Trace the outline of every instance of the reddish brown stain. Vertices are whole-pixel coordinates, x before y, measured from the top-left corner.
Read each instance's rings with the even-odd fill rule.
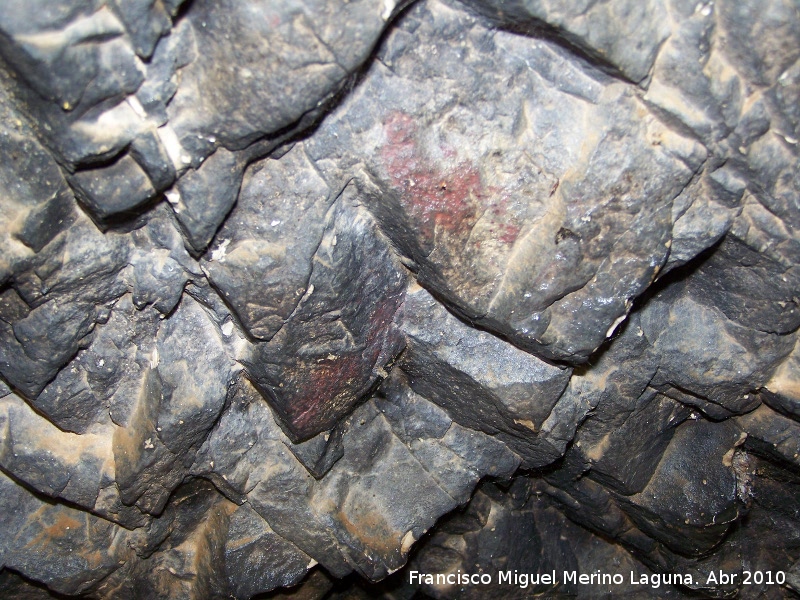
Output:
[[[292,399],[289,409],[292,423],[300,430],[304,430],[329,417],[339,417],[357,400],[352,391],[363,389],[371,380],[374,367],[383,360],[388,345],[387,340],[394,315],[399,306],[400,300],[397,296],[389,296],[373,307],[369,317],[369,326],[363,352],[340,355],[333,358],[325,358],[311,366]]]
[[[31,547],[44,546],[59,538],[67,536],[73,531],[80,530],[82,523],[61,511],[56,513],[54,521],[46,526],[40,523],[41,529],[38,534],[31,539],[26,545],[26,548]],[[49,516],[47,508],[43,506],[44,510],[40,509],[28,518],[30,523],[37,523],[37,521],[46,521]]]
[[[520,232],[520,227],[514,225],[510,225],[502,225],[500,234],[498,235],[498,239],[502,242],[509,245],[514,243],[519,236]]]
[[[337,398],[348,391],[349,387],[362,373],[361,359],[356,355],[352,354],[337,357],[333,359],[326,359],[309,369],[306,380],[302,382],[297,396],[293,398],[289,410],[296,415],[292,419],[293,424],[301,431],[318,424],[322,418],[327,417],[333,410]]]
[[[489,231],[494,238],[506,244],[511,244],[519,237],[520,227],[507,221],[508,196],[500,188],[485,185],[476,166],[463,160],[447,171],[430,166],[420,149],[417,137],[417,127],[413,119],[405,113],[395,112],[390,115],[384,126],[387,142],[381,150],[381,157],[392,184],[398,192],[402,207],[427,239],[432,242],[437,231],[461,237],[468,235],[480,217],[488,212],[492,225]],[[454,159],[457,154],[456,150],[448,146],[441,146],[438,151],[447,158]]]
[[[282,24],[282,20],[280,15],[276,13],[271,13],[267,15],[267,21],[269,25],[272,29],[276,29]]]
[[[488,209],[491,219],[492,225],[489,230],[493,237],[508,245],[513,244],[519,236],[521,230],[520,226],[515,223],[508,220],[508,204],[510,200],[507,193],[493,186],[488,189],[491,196],[491,203]]]
[[[381,156],[394,188],[399,192],[400,201],[404,209],[428,238],[432,239],[437,227],[447,232],[458,235],[467,234],[475,222],[477,215],[474,199],[480,198],[484,192],[479,173],[475,167],[465,162],[459,163],[449,173],[426,165],[416,139],[416,125],[408,115],[401,113],[393,113],[384,125],[388,143],[382,148]],[[443,153],[447,156],[455,156],[455,150],[443,147]]]
[[[63,513],[59,513],[55,521],[49,526],[44,528],[44,531],[50,539],[66,536],[70,530],[77,530],[82,526],[81,522]]]

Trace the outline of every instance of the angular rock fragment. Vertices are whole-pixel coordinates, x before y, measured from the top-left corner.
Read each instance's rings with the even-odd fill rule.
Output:
[[[221,148],[205,160],[199,169],[183,176],[176,186],[174,191],[166,197],[175,204],[176,218],[186,230],[189,242],[194,250],[199,252],[204,250],[236,201],[244,168],[242,157]]]
[[[782,466],[797,467],[800,463],[800,429],[797,423],[778,414],[763,404],[754,411],[736,419],[737,423],[746,437],[745,441],[746,447],[755,453],[766,457]]]
[[[325,216],[333,200],[331,192],[303,151],[303,146],[299,144],[278,160],[267,159],[250,167],[246,172],[237,204],[216,237],[216,242],[202,264],[209,278],[232,308],[248,333],[258,339],[270,340],[294,311],[307,288],[312,266],[312,259],[321,241],[325,226]],[[205,203],[201,197],[196,201]]]
[[[408,293],[399,317],[399,327],[408,337],[409,343],[398,366],[408,375],[411,387],[422,396],[440,405],[459,422],[469,427],[497,437],[522,457],[526,466],[541,467],[557,459],[561,454],[539,432],[568,382],[570,370],[550,365],[485,332],[480,332],[461,323],[423,289],[418,287]]]
[[[0,225],[2,229],[0,240],[0,286],[6,283],[17,271],[23,260],[42,250],[57,234],[67,228],[73,222],[74,200],[56,163],[36,138],[24,115],[15,107],[11,96],[5,86],[0,85],[0,116],[2,123],[0,138],[0,150],[5,158],[0,166]]]
[[[190,297],[185,297],[175,314],[160,329],[147,366],[143,373],[137,399],[127,423],[114,432],[114,454],[117,466],[117,478],[123,502],[128,505],[136,503],[142,510],[154,514],[160,513],[172,492],[187,474],[195,453],[200,447],[225,405],[229,386],[237,369],[225,347],[221,333],[200,305]],[[207,364],[207,369],[197,370],[196,364]]]
[[[169,107],[170,119],[182,145],[190,155],[198,151],[207,155],[203,148],[218,141],[230,150],[243,148],[258,139],[288,127],[333,95],[368,56],[388,22],[407,3],[401,2],[388,4],[374,0],[324,2],[309,0],[295,3],[254,2],[244,6],[234,2],[193,2],[185,17],[192,26],[195,43],[202,51],[182,72],[183,81]],[[333,25],[334,19],[345,26]]]
[[[59,162],[68,166],[70,171],[82,166],[91,166],[117,158],[132,140],[148,129],[147,124],[126,100],[144,81],[143,68],[126,35],[125,27],[109,7],[93,2],[75,2],[55,9],[44,3],[15,2],[5,10],[1,29],[5,40],[0,52],[11,73],[4,75],[5,84],[15,92],[16,99],[36,124],[36,132],[55,155]],[[122,176],[138,176],[135,166],[128,165],[126,170],[111,171],[118,185]],[[127,201],[120,192],[114,202],[100,208],[104,214]],[[95,179],[93,184],[113,190],[114,186]],[[96,205],[102,198],[90,194]],[[90,182],[85,180],[87,190]]]
[[[621,402],[615,407],[604,404],[597,407],[597,412],[602,415],[601,419],[590,418],[583,424],[578,435],[576,445],[591,464],[591,476],[607,486],[625,495],[641,492],[653,476],[678,426],[689,416],[691,410],[668,397],[648,389],[631,404],[626,405]]]
[[[255,346],[252,355],[244,361],[255,384],[268,397],[293,439],[301,441],[331,428],[386,376],[385,369],[401,351],[403,342],[391,319],[402,301],[406,278],[370,215],[359,206],[352,187],[347,187],[329,212],[325,231],[312,260],[311,274],[305,292],[283,326],[269,342]]]
[[[126,547],[126,540],[131,535],[125,529],[98,517],[65,505],[44,502],[0,472],[0,500],[3,504],[3,540],[0,553],[2,565],[38,582],[59,593],[75,595],[92,589],[105,577],[114,572],[129,556],[131,551]]]
[[[459,503],[465,502],[482,476],[502,478],[513,472],[520,464],[520,458],[497,439],[453,422],[442,409],[412,392],[400,378],[394,378],[385,388],[386,400],[376,400],[376,405],[392,426],[392,432],[405,443],[414,455],[443,489]]]
[[[739,240],[733,235],[722,242],[716,252],[698,268],[696,275],[692,279],[691,291],[695,297],[711,299],[729,320],[746,326],[757,331],[785,336],[800,327],[800,312],[792,283],[798,280],[798,271],[794,268],[787,268]]]
[[[120,18],[131,38],[137,55],[146,59],[152,55],[155,46],[161,36],[169,33],[172,22],[163,3],[150,0],[135,0],[131,2],[126,2],[119,0],[112,0],[110,6]]]
[[[800,366],[798,362],[800,354],[796,343],[794,349],[778,367],[771,378],[765,385],[761,395],[764,402],[774,409],[795,419],[800,419],[800,390],[798,378],[800,378]]]
[[[110,421],[122,427],[127,423],[143,377],[144,370],[149,367],[159,320],[156,311],[136,311],[127,295],[117,302],[104,323],[97,327],[90,346],[78,352],[72,360],[35,399],[29,401],[32,406],[60,428],[82,434],[98,424],[107,425]]]
[[[249,599],[258,593],[293,585],[306,574],[312,559],[291,543],[274,532],[264,520],[246,502],[230,516],[225,552],[225,565],[229,584],[235,598]]]
[[[103,597],[148,597],[165,596],[181,598],[215,594],[228,594],[224,563],[225,540],[230,516],[236,509],[235,505],[224,498],[206,481],[188,482],[176,490],[160,519],[152,521],[147,527],[137,530],[137,536],[128,543],[137,558],[123,562],[115,571],[96,586],[96,595]]]
[[[652,383],[656,387],[662,386],[666,393],[681,401],[695,406],[713,418],[719,419],[746,412],[758,405],[758,399],[753,392],[766,382],[770,372],[791,350],[794,341],[790,337],[759,331],[730,320],[719,307],[705,304],[688,293],[680,294],[680,286],[676,285],[664,291],[663,296],[653,298],[641,316],[642,330],[658,356],[660,368]],[[699,298],[709,297],[698,294]]]
[[[170,218],[167,208],[159,207],[152,212],[144,225],[132,233],[135,248],[130,259],[132,271],[127,273],[127,282],[132,291],[132,301],[136,308],[141,310],[144,306],[151,305],[164,315],[170,314],[177,305],[188,282],[201,285],[203,273],[199,266],[187,253],[177,226]]]
[[[134,57],[122,39],[124,28],[107,7],[97,7],[93,2],[76,2],[59,10],[47,9],[43,3],[31,3],[16,2],[5,10],[2,28],[6,42],[3,47],[4,59],[20,68],[21,74],[43,99],[53,102],[67,112],[77,108],[82,101],[88,108],[102,100],[133,90],[141,81],[141,75],[136,68]]]
[[[123,505],[114,482],[115,467],[111,441],[112,433],[106,429],[80,435],[63,432],[38,415],[16,395],[10,394],[0,399],[0,421],[2,425],[2,448],[0,452],[0,465],[4,472],[25,483],[42,495],[63,500],[128,527],[141,526],[144,522],[143,516],[138,510]]]
[[[366,74],[362,92],[343,105],[308,145],[310,155],[326,171],[338,168],[343,175],[358,158],[338,158],[352,147],[368,149],[362,160],[366,173],[357,180],[370,208],[420,281],[467,319],[502,334],[521,347],[553,359],[584,361],[630,309],[632,302],[650,283],[667,258],[672,226],[671,203],[706,159],[705,148],[652,119],[629,89],[590,66],[571,64],[559,47],[500,31],[448,5],[430,2],[413,9],[386,39],[377,64]],[[410,38],[427,40],[439,58],[421,70]],[[380,106],[369,105],[368,97],[382,97]],[[409,87],[420,91],[411,99],[406,92]]]
[[[642,530],[679,554],[694,556],[705,554],[721,541],[730,527],[739,517],[744,507],[737,486],[737,476],[731,465],[735,447],[741,438],[731,422],[716,426],[704,420],[692,420],[678,428],[650,480],[641,492],[629,498],[621,498],[621,507]],[[692,480],[685,482],[685,472],[692,472]],[[686,448],[693,448],[691,454],[687,453]]]
[[[156,192],[146,174],[130,156],[126,155],[112,165],[99,169],[92,169],[79,172],[72,176],[71,181],[78,196],[94,214],[103,219],[119,213],[136,209],[153,197]]]
[[[15,318],[0,323],[0,373],[27,397],[35,398],[47,384],[81,347],[85,346],[96,322],[104,319],[107,305],[125,293],[125,287],[118,275],[125,265],[129,250],[129,241],[119,234],[102,235],[84,216],[45,247],[25,271],[16,275],[14,285],[15,292],[27,307],[17,304],[21,310],[15,312]]]
[[[519,458],[494,439],[454,424],[443,411],[406,389],[406,393],[363,405],[350,418],[342,441],[343,455],[317,483],[296,459],[293,444],[273,421],[265,404],[253,388],[244,383],[202,449],[191,471],[205,474],[234,499],[245,499],[281,538],[289,541],[339,577],[354,568],[374,581],[403,565],[413,544],[434,524],[435,518],[467,500],[472,489],[485,474],[507,478],[518,466]],[[258,428],[247,433],[249,423],[259,423]],[[438,419],[438,425],[431,428],[431,415]],[[259,457],[269,456],[266,464]]]
[[[745,183],[735,169],[723,166],[709,175],[707,170],[686,188],[673,202],[673,221],[672,242],[667,262],[660,274],[662,276],[674,268],[685,264],[718,242],[731,228],[735,218],[741,211],[740,201],[745,190]]]
[[[346,427],[342,423],[332,430],[320,433],[312,438],[298,444],[293,444],[290,448],[294,455],[315,478],[321,479],[343,455],[342,440]]]
[[[682,597],[675,589],[642,589],[631,581],[639,582],[642,575],[650,577],[651,571],[618,546],[596,538],[585,530],[573,524],[543,495],[535,493],[530,481],[520,478],[506,491],[485,483],[476,493],[468,506],[447,518],[436,533],[425,543],[408,569],[427,574],[485,573],[490,575],[491,583],[479,586],[428,584],[404,572],[405,579],[436,598],[528,598],[533,595],[581,597],[584,593],[580,584],[565,577],[572,573],[594,574],[611,572],[625,574],[621,583],[596,583],[591,586],[595,593],[612,594],[629,594],[644,598]]]
[[[487,0],[350,1],[8,0],[0,13],[0,545],[0,597],[185,598],[550,597],[782,597],[800,589],[800,513],[798,345],[800,281],[800,141],[800,13],[790,0],[740,2]],[[409,578],[412,571],[490,576],[491,585],[446,585]],[[587,586],[565,575],[571,573],[622,575]]]
[[[554,38],[566,45],[574,46],[590,55],[591,59],[615,73],[634,82],[640,82],[648,76],[662,45],[670,35],[670,28],[668,3],[654,2],[647,5],[629,0],[616,0],[600,3],[588,3],[581,0],[555,3],[544,0],[503,2],[495,0],[468,0],[467,3],[514,30],[521,30]]]

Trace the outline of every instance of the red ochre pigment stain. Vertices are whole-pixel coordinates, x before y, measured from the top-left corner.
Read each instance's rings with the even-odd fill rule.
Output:
[[[428,237],[432,238],[436,228],[457,235],[467,234],[476,221],[476,210],[470,198],[480,196],[483,191],[479,173],[471,164],[459,163],[451,172],[443,172],[424,164],[415,139],[416,127],[409,115],[401,113],[392,114],[385,125],[387,143],[382,150],[382,157],[393,186],[398,192],[403,209]]]
[[[496,238],[505,244],[509,245],[514,243],[519,236],[521,229],[519,226],[512,224],[499,224],[495,231],[489,231],[498,237]]]
[[[288,408],[290,422],[300,431],[312,430],[323,421],[330,420],[331,427],[359,398],[353,396],[353,390],[363,389],[371,382],[373,369],[382,358],[394,358],[383,356],[392,342],[387,339],[393,318],[401,299],[395,294],[384,299],[373,308],[369,317],[369,327],[363,352],[341,355],[330,359],[326,358],[311,367],[307,375]]]
[[[363,376],[364,366],[359,355],[350,354],[324,361],[310,368],[305,381],[298,396],[292,399],[289,409],[291,422],[299,430],[303,432],[307,429],[313,429],[323,421],[335,416],[338,411],[349,406],[339,407],[337,400],[342,401],[339,397],[344,394]]]
[[[491,224],[488,231],[492,237],[506,244],[514,243],[521,230],[517,225],[505,222],[508,197],[503,191],[493,186],[485,186],[476,167],[466,161],[458,163],[452,170],[444,171],[427,164],[416,139],[417,128],[412,118],[406,114],[397,112],[390,115],[384,126],[387,140],[381,151],[384,166],[399,197],[402,207],[427,238],[432,241],[436,232],[445,232],[459,237],[468,235],[482,213],[488,210]],[[455,151],[451,148],[444,147],[439,150],[446,156],[455,156]]]

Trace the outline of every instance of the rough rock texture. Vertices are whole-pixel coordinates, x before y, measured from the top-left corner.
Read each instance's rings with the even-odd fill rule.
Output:
[[[290,0],[6,0],[0,17],[0,598],[176,598],[569,598],[798,597],[800,589],[800,7],[794,0]],[[491,584],[449,584],[412,578],[412,572],[488,575]],[[567,581],[564,572],[622,574],[622,583]]]

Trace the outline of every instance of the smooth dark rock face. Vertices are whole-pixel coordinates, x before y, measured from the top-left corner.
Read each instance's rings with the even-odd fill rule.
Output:
[[[800,11],[792,0],[693,2],[678,0],[290,0],[7,0],[0,11],[0,598],[397,598],[796,597],[800,589]],[[490,585],[451,585],[411,578],[411,572],[490,574]],[[562,574],[599,572],[623,575],[623,582],[583,585]],[[558,578],[521,584],[499,573],[553,573]],[[745,571],[774,574],[745,585]],[[711,572],[738,575],[720,582]]]

